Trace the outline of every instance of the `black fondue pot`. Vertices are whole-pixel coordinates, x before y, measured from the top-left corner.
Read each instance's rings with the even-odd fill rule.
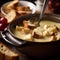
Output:
[[[22,39],[17,38],[14,34],[15,33],[13,33],[16,26],[17,25],[22,25],[23,24],[23,20],[30,20],[34,22],[37,17],[37,22],[39,18],[39,14],[29,14],[31,15],[26,15],[18,18],[13,21],[9,24],[8,29],[7,31],[3,31],[1,34],[5,41],[15,46],[17,49],[25,54],[30,55],[28,56],[41,57],[45,57],[52,56],[56,55],[60,53],[60,40],[57,41],[57,40],[50,42],[34,42],[26,41]],[[59,15],[51,14],[45,14],[42,20],[49,20],[54,21],[60,23],[60,16]]]

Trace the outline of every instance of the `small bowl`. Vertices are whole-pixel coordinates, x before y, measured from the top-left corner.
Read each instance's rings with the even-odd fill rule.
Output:
[[[36,11],[36,7],[32,2],[26,1],[19,1],[19,4],[23,6],[29,6],[32,11],[32,13],[33,15]],[[11,2],[7,2],[1,6],[1,12],[4,16],[5,15],[7,14],[5,10],[4,11],[4,7],[5,7],[10,3],[13,1],[9,1]]]

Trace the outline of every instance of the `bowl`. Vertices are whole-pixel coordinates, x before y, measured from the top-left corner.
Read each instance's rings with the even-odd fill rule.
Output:
[[[23,6],[29,6],[32,11],[32,13],[33,15],[36,11],[36,7],[32,2],[26,1],[19,1],[19,4]],[[8,4],[12,2],[13,1],[11,1],[4,3],[1,7],[1,12],[4,16],[5,15],[7,14],[6,9],[7,11],[6,7]],[[5,9],[5,10],[4,11],[4,9]]]
[[[5,41],[15,46],[17,50],[18,50],[24,53],[25,54],[30,55],[28,56],[41,57],[42,58],[43,57],[56,56],[58,54],[60,54],[60,40],[57,40],[49,42],[34,42],[26,41],[22,39],[17,38],[14,34],[15,33],[13,33],[16,26],[17,25],[22,25],[23,20],[27,20],[32,19],[34,20],[33,21],[36,21],[34,19],[36,18],[39,18],[39,14],[28,14],[30,15],[26,15],[18,18],[11,22],[8,27],[8,31],[4,32],[1,33],[2,36]],[[44,19],[50,20],[53,21],[60,23],[60,16],[53,14],[45,14],[43,18]]]

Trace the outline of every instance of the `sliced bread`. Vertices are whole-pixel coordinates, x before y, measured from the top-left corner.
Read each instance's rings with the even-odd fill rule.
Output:
[[[5,17],[8,21],[8,23],[12,22],[16,17],[16,11],[15,10],[11,10]]]
[[[0,55],[2,60],[4,59],[5,60],[19,60],[19,54],[15,52],[8,48],[5,44],[1,43],[0,44],[0,53],[1,51]]]

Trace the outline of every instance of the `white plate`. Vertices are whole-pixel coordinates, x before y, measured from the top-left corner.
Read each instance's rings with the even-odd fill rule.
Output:
[[[19,1],[20,5],[25,6],[29,6],[32,11],[32,13],[33,15],[36,11],[36,7],[32,2],[26,1]],[[4,3],[1,7],[1,13],[5,15],[8,14],[4,11],[3,7],[6,7],[9,3],[13,2],[11,1],[9,2]]]

